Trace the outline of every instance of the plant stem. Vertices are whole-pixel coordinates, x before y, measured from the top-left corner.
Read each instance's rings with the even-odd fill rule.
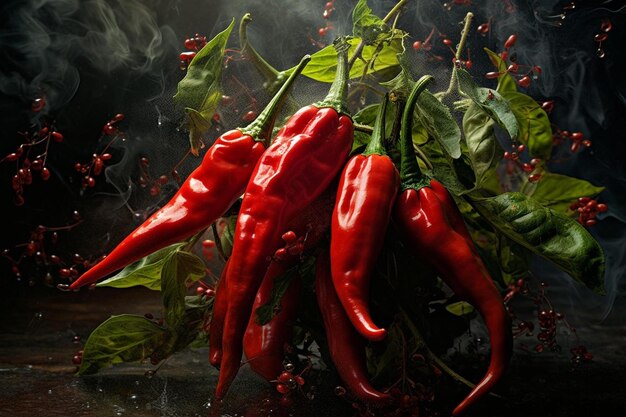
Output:
[[[470,26],[473,18],[473,12],[468,12],[465,17],[464,22],[464,26],[461,34],[461,38],[456,51],[455,57],[455,61],[459,61],[461,57],[462,52],[466,44],[469,33]],[[456,75],[457,71],[457,62],[455,62],[453,68],[450,81],[448,88],[442,95],[440,98],[442,98],[452,93],[452,91],[456,88],[457,84],[457,79]]]

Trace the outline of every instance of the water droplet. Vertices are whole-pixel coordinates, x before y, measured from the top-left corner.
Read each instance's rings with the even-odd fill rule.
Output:
[[[43,317],[43,312],[39,312],[41,311],[34,313],[34,319],[39,320],[41,320]]]
[[[598,48],[596,52],[597,56],[600,58],[604,58],[605,56],[605,52],[602,48]]]

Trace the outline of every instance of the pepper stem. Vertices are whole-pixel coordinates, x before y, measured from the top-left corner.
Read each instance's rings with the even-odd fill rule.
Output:
[[[418,189],[428,185],[428,180],[421,170],[417,161],[412,139],[412,127],[415,107],[418,98],[422,91],[426,88],[427,84],[433,80],[433,76],[425,75],[418,80],[414,86],[408,98],[403,112],[400,136],[401,158],[401,166],[400,173],[402,190],[411,189],[409,188]]]
[[[238,129],[243,133],[248,135],[258,141],[265,142],[267,147],[271,138],[274,125],[278,112],[288,95],[294,82],[297,77],[311,60],[311,55],[305,55],[298,65],[256,119],[247,126]]]
[[[273,82],[277,80],[279,72],[266,61],[252,46],[249,42],[247,35],[247,25],[252,21],[252,17],[250,13],[247,13],[242,17],[239,28],[240,50],[241,55],[253,63],[254,65],[268,82],[271,80]]]
[[[385,155],[386,151],[383,142],[386,130],[386,111],[389,100],[389,93],[386,93],[377,115],[374,126],[370,141],[363,153],[364,156],[375,154],[381,155]]]
[[[334,46],[337,52],[338,60],[337,68],[334,80],[325,99],[316,103],[315,106],[320,108],[325,107],[331,107],[341,114],[348,114],[347,96],[349,72],[348,61],[348,51],[350,46],[345,38],[339,38],[334,42]]]

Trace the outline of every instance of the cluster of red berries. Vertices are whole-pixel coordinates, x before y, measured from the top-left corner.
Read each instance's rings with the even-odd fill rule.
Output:
[[[504,51],[500,53],[501,59],[506,62],[508,60],[510,63],[505,71],[495,71],[487,72],[484,76],[488,79],[495,79],[505,74],[510,74],[521,88],[528,88],[532,82],[542,71],[541,66],[524,65],[517,63],[517,59],[515,54],[510,54],[510,50],[515,44],[517,40],[517,34],[511,34],[504,43]]]
[[[294,231],[286,231],[282,236],[283,241],[284,241],[286,245],[276,250],[274,254],[274,258],[279,261],[285,260],[290,256],[296,256],[301,254],[304,250],[304,243],[307,236],[297,236]]]
[[[326,2],[322,16],[325,21],[326,21],[326,25],[318,29],[318,36],[321,38],[325,38],[330,31],[334,29],[333,24],[329,21],[332,14],[335,10],[334,4],[333,0]]]
[[[468,56],[466,60],[460,60],[456,58],[456,52],[453,46],[453,41],[446,35],[440,32],[435,28],[433,28],[424,40],[417,40],[413,42],[412,46],[415,51],[427,53],[427,61],[431,62],[435,61],[442,62],[445,58],[441,55],[433,53],[433,38],[436,33],[441,42],[441,43],[452,52],[452,61],[454,65],[461,65],[470,70],[473,64],[469,56],[469,47],[468,50]]]
[[[23,243],[15,245],[10,249],[4,249],[1,256],[11,263],[11,270],[14,276],[19,282],[22,278],[23,270],[27,271],[34,265],[40,270],[45,270],[44,279],[44,285],[54,286],[58,279],[65,281],[76,279],[80,274],[80,270],[85,270],[102,259],[86,259],[77,252],[67,259],[50,252],[50,245],[54,245],[59,241],[59,231],[68,231],[82,223],[81,215],[75,210],[72,214],[73,223],[66,226],[54,227],[39,225],[31,231],[28,240]],[[31,278],[28,284],[33,287],[36,283]]]
[[[597,200],[587,197],[581,197],[569,206],[570,209],[578,214],[577,222],[586,227],[590,227],[597,224],[597,214],[606,212],[608,210],[608,206],[603,203],[598,203]]]
[[[526,146],[523,144],[516,145],[515,143],[511,145],[512,147],[512,151],[505,151],[503,154],[503,158],[517,165],[524,173],[528,174],[528,181],[532,183],[538,182],[542,176],[542,160],[538,158],[533,158],[528,162],[522,162],[520,159],[520,154],[526,150]]]
[[[118,128],[118,123],[124,120],[124,115],[120,113],[117,114],[103,126],[102,133],[102,137],[107,136],[113,136],[113,138],[108,144],[102,152],[98,153],[94,153],[89,161],[84,163],[75,162],[74,169],[82,176],[81,185],[83,190],[95,187],[96,183],[96,178],[102,173],[107,161],[111,160],[112,154],[106,151],[117,139],[124,137],[123,132]]]
[[[13,175],[11,184],[14,195],[14,201],[15,205],[20,206],[25,203],[24,192],[24,187],[33,184],[33,173],[36,172],[43,181],[47,181],[52,174],[46,165],[46,161],[51,142],[62,143],[65,137],[50,124],[34,131],[18,132],[23,138],[22,142],[15,151],[10,153],[0,160],[0,162],[16,162],[16,173]],[[36,154],[39,149],[42,153]]]
[[[162,187],[170,181],[170,176],[163,174],[155,178],[152,177],[149,171],[150,161],[148,157],[140,157],[139,159],[140,175],[138,179],[138,183],[141,188],[148,188],[151,196],[155,197],[159,196],[162,190]],[[171,171],[171,178],[179,184],[182,180],[176,168]]]
[[[186,51],[181,52],[179,56],[180,62],[180,69],[184,71],[188,68],[189,64],[200,50],[206,45],[207,41],[206,37],[199,34],[195,34],[195,36],[191,37],[185,39],[184,44]]]
[[[605,52],[601,44],[608,39],[608,34],[612,29],[612,24],[610,20],[606,18],[602,20],[600,27],[600,33],[594,34],[594,41],[598,44],[597,48],[596,53],[599,58],[605,58]]]
[[[592,142],[588,139],[585,138],[583,132],[570,132],[566,130],[562,130],[558,128],[553,128],[552,141],[554,146],[562,144],[567,140],[571,141],[570,148],[571,152],[575,153],[582,148],[588,148],[592,146]]]

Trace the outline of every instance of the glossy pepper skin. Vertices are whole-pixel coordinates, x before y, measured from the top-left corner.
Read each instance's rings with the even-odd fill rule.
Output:
[[[306,107],[297,112],[263,155],[256,166],[245,192],[239,213],[228,275],[228,307],[224,329],[222,363],[215,395],[217,399],[223,399],[238,371],[242,354],[242,341],[256,294],[274,251],[280,246],[281,235],[290,221],[321,195],[336,177],[347,160],[352,145],[354,129],[352,120],[345,112],[345,99],[348,73],[347,62],[347,45],[343,42],[338,49],[338,64],[337,75],[325,100]]]
[[[316,296],[323,320],[329,352],[332,360],[341,379],[349,392],[365,403],[377,407],[389,405],[392,401],[392,397],[375,389],[371,384],[367,373],[364,340],[355,330],[347,316],[335,290],[331,275],[329,254],[327,249],[321,252],[316,259],[315,280],[315,286]]]
[[[291,341],[292,327],[300,300],[299,296],[302,285],[301,279],[297,271],[293,271],[291,282],[280,300],[280,310],[268,323],[261,325],[255,319],[256,309],[269,302],[274,286],[275,279],[286,273],[290,268],[297,267],[303,252],[311,249],[327,236],[330,225],[330,219],[335,199],[336,184],[333,184],[314,202],[303,212],[295,218],[282,238],[285,242],[285,246],[277,250],[257,293],[243,342],[245,356],[252,369],[257,373],[270,381],[276,379],[284,369],[283,364],[285,353],[284,347]]]
[[[100,262],[87,271],[70,285],[69,289],[76,289],[88,284],[92,284],[110,274],[164,247],[184,240],[208,227],[229,209],[242,194],[257,162],[265,150],[271,134],[277,112],[298,75],[310,60],[310,55],[303,58],[298,66],[256,120],[246,127],[228,131],[221,135],[205,154],[201,163],[187,178],[173,197],[122,241]]]
[[[256,316],[256,309],[270,302],[276,280],[288,272],[289,268],[293,266],[296,262],[273,261],[270,265],[256,296],[253,308],[243,341],[244,351],[246,362],[250,365],[251,369],[269,381],[275,380],[284,369],[285,348],[291,341],[292,329],[299,303],[299,298],[302,282],[298,273],[294,272],[287,287],[280,300],[280,308],[268,323],[262,324],[258,323]]]
[[[295,218],[291,221],[282,237],[286,246],[277,249],[273,257],[273,261],[280,261],[284,266],[285,270],[299,261],[303,251],[309,250],[318,244],[327,234],[330,227],[331,212],[334,205],[337,186],[335,181],[326,191]],[[222,341],[225,317],[228,304],[227,294],[226,271],[229,262],[228,260],[217,285],[212,317],[209,329],[209,359],[211,364],[219,369],[222,356]],[[256,329],[251,330],[250,326],[260,326],[250,321],[244,339],[244,353],[248,356],[252,350],[260,351],[261,347],[252,347],[267,343],[268,348],[279,344],[275,341],[262,342],[260,339],[252,337],[247,333],[252,332],[256,335],[263,335],[264,331]],[[273,321],[265,325],[274,327],[281,326],[278,322]],[[267,272],[259,292],[265,291],[263,287],[268,277]],[[253,314],[257,307],[259,293],[257,293]],[[263,365],[264,369],[273,365]],[[274,335],[279,333],[270,330]]]
[[[407,103],[402,123],[401,138],[402,155],[401,166],[402,191],[395,205],[393,217],[408,247],[419,257],[430,264],[440,277],[460,299],[465,300],[476,308],[485,322],[489,335],[491,350],[490,363],[485,376],[453,411],[453,416],[460,416],[473,404],[490,391],[502,378],[508,365],[512,350],[512,336],[510,318],[507,312],[501,295],[494,283],[477,251],[459,210],[446,188],[436,180],[425,177],[419,170],[412,147],[411,136],[411,123],[416,97],[424,86],[424,82],[418,83]]]
[[[353,156],[346,165],[341,175],[335,206],[332,218],[330,252],[330,259],[333,282],[338,296],[350,320],[360,334],[368,340],[381,341],[386,335],[386,330],[375,325],[369,313],[369,281],[382,246],[400,183],[399,173],[390,157],[386,153],[382,142],[385,134],[385,115],[388,99],[386,94],[377,117],[371,140],[363,153]]]

